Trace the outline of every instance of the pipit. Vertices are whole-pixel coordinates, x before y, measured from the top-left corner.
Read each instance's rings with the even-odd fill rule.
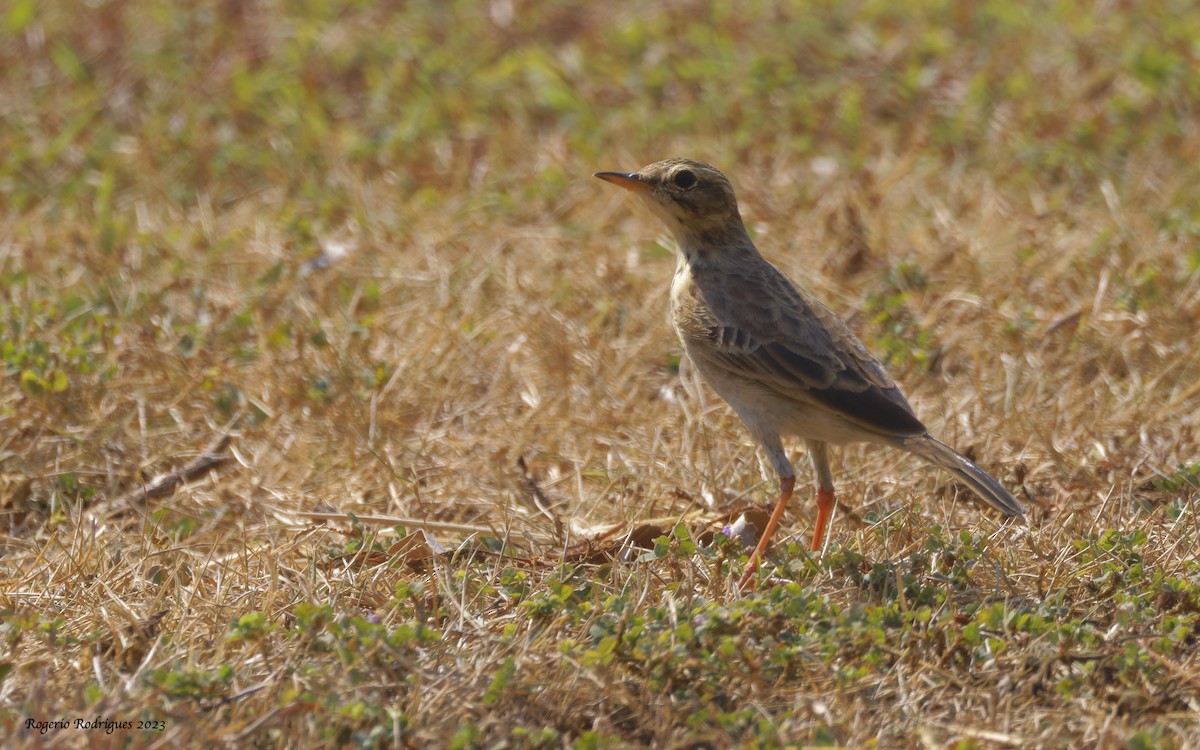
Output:
[[[828,446],[857,442],[879,443],[906,450],[951,473],[988,504],[1008,516],[1023,515],[1023,507],[1001,484],[960,453],[930,435],[892,379],[839,317],[761,256],[745,230],[730,181],[715,167],[691,160],[673,159],[649,165],[636,172],[598,172],[595,176],[633,192],[669,227],[679,245],[680,257],[671,289],[671,320],[690,360],[707,383],[732,406],[755,440],[764,448],[781,484],[780,496],[738,586],[743,588],[755,572],[795,486],[795,472],[781,443],[782,435],[805,439],[818,482],[817,512],[811,548],[819,552],[835,502]]]

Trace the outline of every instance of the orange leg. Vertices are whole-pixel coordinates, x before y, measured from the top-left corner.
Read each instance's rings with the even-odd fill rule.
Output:
[[[822,549],[825,534],[834,504],[834,493],[832,489],[820,488],[818,492],[817,502],[818,512],[815,524],[811,546],[811,550],[816,552]]]
[[[781,477],[781,487],[780,498],[761,535],[759,541],[748,562],[747,567],[738,584],[739,591],[744,588],[756,572],[769,541],[782,516],[784,509],[792,495],[795,483],[795,476]],[[832,493],[830,493],[830,501],[832,504]]]

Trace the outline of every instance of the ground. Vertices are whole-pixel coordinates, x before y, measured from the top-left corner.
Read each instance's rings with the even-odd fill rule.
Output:
[[[613,3],[495,1],[432,3],[10,0],[0,11],[0,724],[10,746],[726,747],[1200,747],[1200,349],[1200,13],[1188,3],[985,2]],[[797,443],[798,491],[753,592],[734,592],[747,551],[713,529],[772,501],[777,486],[736,417],[691,371],[665,320],[674,249],[662,226],[635,200],[589,175],[676,156],[704,159],[729,173],[759,249],[838,312],[885,363],[934,434],[974,456],[1030,508],[1013,522],[983,510],[944,474],[893,450],[850,445],[834,457],[840,505],[823,554],[806,552],[816,486]]]

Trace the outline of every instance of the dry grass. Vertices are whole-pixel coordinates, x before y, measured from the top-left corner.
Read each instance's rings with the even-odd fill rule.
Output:
[[[70,8],[16,1],[0,17],[0,262],[4,368],[0,389],[0,728],[12,746],[322,745],[504,747],[715,746],[1200,747],[1199,354],[1195,341],[1200,309],[1200,92],[1195,11],[1066,2],[1026,12],[1000,4],[831,3],[785,10],[753,4],[727,16],[690,2],[599,10],[549,3],[399,7],[311,2],[302,15],[275,4],[201,3],[191,11],[153,0]],[[664,319],[673,250],[647,212],[588,176],[673,155],[709,159],[731,174],[761,249],[844,315],[889,365],[934,433],[974,454],[1031,505],[1028,523],[996,524],[942,476],[895,453],[850,446],[834,466],[843,507],[823,559],[804,555],[810,508],[796,501],[770,561],[783,581],[738,599],[739,549],[692,542],[724,512],[770,499],[774,490],[737,418],[690,374]],[[601,530],[665,518],[656,546],[606,561],[572,546]],[[28,730],[26,720],[164,721],[165,730]],[[196,469],[154,498],[155,476],[182,469],[228,432],[227,461]],[[396,543],[423,523],[446,552],[430,566],[423,538]]]

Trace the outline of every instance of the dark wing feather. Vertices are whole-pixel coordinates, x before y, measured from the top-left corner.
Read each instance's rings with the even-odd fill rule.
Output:
[[[743,279],[728,275],[718,284],[704,284],[699,278],[692,294],[703,295],[710,316],[703,334],[709,339],[709,353],[715,363],[744,379],[753,380],[785,397],[798,398],[799,394],[871,430],[895,436],[923,435],[927,431],[891,378],[838,317],[796,287],[772,265],[767,278]]]

